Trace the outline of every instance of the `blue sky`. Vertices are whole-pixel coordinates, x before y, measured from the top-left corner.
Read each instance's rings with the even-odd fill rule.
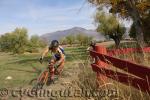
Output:
[[[23,27],[27,28],[30,35],[37,34],[39,35],[50,32],[55,32],[53,31],[68,29],[76,26],[81,27],[88,29],[95,29],[95,27],[93,23],[93,16],[95,9],[89,5],[86,1],[87,0],[0,0],[0,34],[4,34],[4,33],[12,31],[17,27]]]

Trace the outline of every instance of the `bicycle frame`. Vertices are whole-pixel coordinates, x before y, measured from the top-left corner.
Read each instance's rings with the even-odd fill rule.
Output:
[[[50,68],[54,67],[53,66],[53,64],[49,64],[49,66],[43,71],[41,73],[37,79],[35,80],[37,80],[36,84],[34,88],[37,89],[42,89],[43,87],[48,81],[50,73]]]
[[[42,72],[39,76],[37,80],[39,82],[43,82],[44,84],[48,81],[49,69],[48,68]]]

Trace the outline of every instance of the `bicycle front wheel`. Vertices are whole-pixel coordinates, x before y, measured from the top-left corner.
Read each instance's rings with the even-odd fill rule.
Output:
[[[36,83],[33,87],[34,90],[38,90],[43,88],[44,84],[47,82],[48,76],[48,72],[46,71],[44,71],[40,76],[37,80],[36,78]]]

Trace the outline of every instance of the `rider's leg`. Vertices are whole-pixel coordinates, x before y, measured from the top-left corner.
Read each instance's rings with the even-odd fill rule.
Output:
[[[64,59],[58,66],[58,74],[60,75],[64,67],[65,61]]]
[[[54,64],[56,63],[55,59],[51,59],[49,63],[50,73],[50,80],[53,80],[54,78],[54,73],[55,69],[54,68]]]

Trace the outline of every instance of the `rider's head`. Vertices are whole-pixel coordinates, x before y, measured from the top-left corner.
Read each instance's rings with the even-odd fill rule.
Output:
[[[56,40],[52,40],[49,47],[51,50],[56,50],[59,46],[59,42]]]

